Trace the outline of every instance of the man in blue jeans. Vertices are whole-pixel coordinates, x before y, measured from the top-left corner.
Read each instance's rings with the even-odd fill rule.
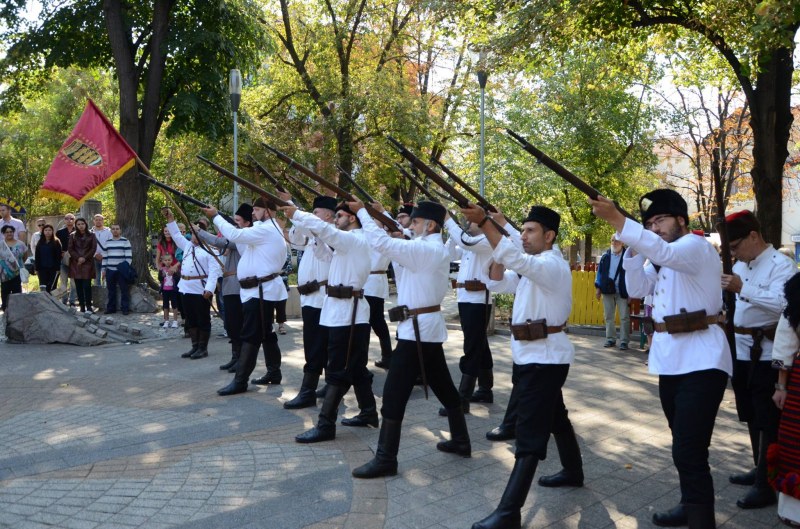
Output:
[[[118,267],[123,261],[132,264],[132,248],[130,242],[125,238],[121,236],[121,229],[119,224],[111,224],[111,231],[112,236],[106,243],[104,256],[102,262],[102,276],[106,283],[108,291],[108,298],[105,314],[114,314],[117,309],[116,293],[119,286],[121,297],[121,309],[124,315],[128,315],[130,302],[129,286],[118,269]]]
[[[616,327],[615,323],[616,311],[619,310],[620,326],[620,350],[628,350],[630,330],[630,311],[628,303],[628,295],[625,282],[625,271],[622,266],[625,250],[622,242],[615,236],[611,237],[611,248],[604,253],[599,262],[595,283],[597,300],[602,298],[606,333],[606,340],[604,347],[608,348],[616,346]]]

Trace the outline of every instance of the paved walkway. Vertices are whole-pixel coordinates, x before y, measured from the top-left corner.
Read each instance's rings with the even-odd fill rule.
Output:
[[[486,442],[484,433],[500,422],[510,389],[510,350],[507,336],[492,337],[496,366],[494,405],[474,405],[468,423],[473,441],[473,458],[465,459],[436,451],[435,443],[447,435],[447,420],[436,415],[440,403],[415,388],[403,426],[398,477],[366,481],[351,479],[350,470],[372,458],[378,430],[339,427],[335,441],[312,445],[297,445],[292,438],[315,423],[318,408],[286,412],[281,404],[297,392],[303,362],[299,321],[289,321],[290,332],[279,340],[284,353],[283,386],[253,389],[235,397],[220,398],[214,392],[231,378],[216,367],[228,359],[227,340],[212,338],[209,359],[191,361],[178,358],[189,342],[176,338],[142,344],[91,347],[0,345],[0,528],[42,528],[245,529],[256,528],[466,528],[495,509],[513,463],[513,444]],[[526,528],[648,528],[653,511],[670,507],[678,501],[677,477],[671,462],[669,433],[658,402],[656,377],[647,374],[642,352],[603,350],[601,337],[572,335],[578,354],[565,388],[565,398],[583,450],[587,486],[580,489],[545,489],[534,485],[522,516]],[[744,512],[734,505],[745,489],[727,484],[727,476],[749,462],[746,428],[736,422],[732,391],[727,391],[718,419],[710,457],[717,491],[717,519],[720,527],[748,529],[779,527],[774,508]],[[454,377],[462,345],[460,333],[453,330],[445,347]],[[560,466],[552,442],[548,459],[540,465],[539,474],[555,472]],[[339,416],[358,412],[351,391]],[[376,369],[375,391],[380,397],[386,373]],[[377,340],[372,338],[371,359],[378,358]],[[255,375],[264,372],[261,359]]]

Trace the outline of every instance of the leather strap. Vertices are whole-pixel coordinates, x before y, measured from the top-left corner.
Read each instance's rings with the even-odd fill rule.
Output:
[[[182,274],[181,279],[184,280],[190,280],[207,279],[208,277],[207,275],[187,276],[183,276]]]
[[[370,274],[373,275],[384,275],[388,273],[388,271],[386,270],[379,270],[375,271],[370,271]]]
[[[735,326],[734,331],[736,334],[740,334],[752,336],[759,334],[763,334],[764,337],[770,340],[774,340],[777,325],[766,327],[758,327],[752,328]]]
[[[487,288],[485,284],[481,282],[480,284],[481,288],[477,289],[469,290],[472,291],[482,291],[487,290]],[[467,288],[467,284],[465,283],[456,283],[455,287],[458,288]]]
[[[426,400],[428,399],[428,389],[427,378],[424,363],[424,359],[421,344],[420,331],[418,321],[416,314],[412,314],[411,310],[408,311],[413,316],[411,318],[414,331],[420,369],[421,378],[422,378],[424,392]],[[416,310],[422,310],[421,308]]]
[[[223,273],[223,277],[227,277],[234,276],[237,274],[236,270],[232,270],[234,271],[228,271]]]
[[[253,288],[257,286],[261,287],[260,286],[264,283],[273,280],[278,277],[280,277],[280,273],[274,273],[266,276],[260,277],[249,277],[238,280],[242,288]]]
[[[706,322],[710,325],[716,324],[723,325],[724,323],[724,319],[722,315],[712,315],[706,317]],[[654,322],[654,328],[655,332],[667,332],[667,328],[665,322]]]
[[[441,305],[436,305],[432,306],[415,309],[409,309],[407,313],[411,316],[416,316],[421,314],[425,314],[437,312],[441,311]]]
[[[352,290],[352,294],[348,295],[343,294],[338,290],[345,285],[334,286],[330,285],[326,285],[326,294],[331,297],[337,298],[338,299],[363,298],[364,293],[363,289],[358,290],[354,289]]]

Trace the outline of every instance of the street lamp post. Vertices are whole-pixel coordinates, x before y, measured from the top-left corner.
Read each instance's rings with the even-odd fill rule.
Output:
[[[479,53],[477,75],[480,88],[480,143],[479,158],[480,184],[479,191],[482,196],[485,196],[485,163],[484,159],[485,149],[485,122],[484,118],[485,102],[485,89],[488,78],[488,74],[486,70],[486,62],[487,52],[482,48]]]
[[[242,83],[240,71],[237,69],[231,69],[229,79],[229,92],[233,117],[233,174],[238,176],[238,110],[241,98]],[[233,189],[233,213],[237,210],[239,205],[238,200],[238,183],[234,182]]]

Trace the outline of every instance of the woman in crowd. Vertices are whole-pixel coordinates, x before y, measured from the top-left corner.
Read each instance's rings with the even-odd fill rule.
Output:
[[[75,231],[70,235],[68,249],[70,255],[69,276],[75,283],[81,312],[93,312],[92,299],[91,280],[95,277],[94,256],[97,252],[97,241],[93,233],[89,232],[86,219],[78,218],[75,223]]]
[[[0,231],[4,239],[0,243],[0,308],[4,313],[7,309],[8,299],[11,294],[22,292],[20,271],[23,266],[23,260],[27,250],[27,246],[23,243],[15,239],[15,228],[11,225],[4,225]]]
[[[42,230],[42,234],[37,243],[34,249],[34,261],[35,271],[39,278],[40,287],[44,286],[48,294],[55,286],[60,268],[62,249],[60,241],[55,235],[55,231],[53,226],[49,224],[45,224]]]

